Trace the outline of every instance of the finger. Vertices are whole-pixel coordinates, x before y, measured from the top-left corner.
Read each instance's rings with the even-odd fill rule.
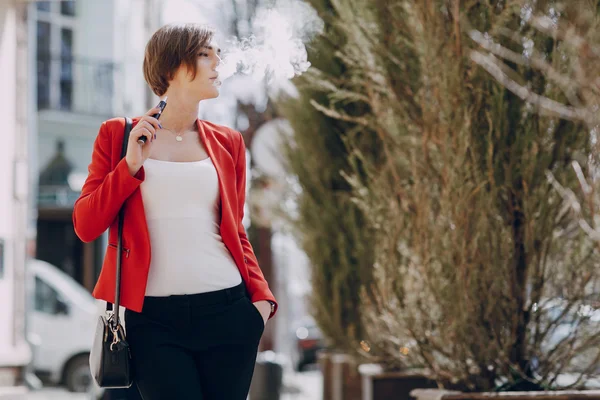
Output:
[[[153,135],[155,134],[157,129],[159,129],[150,121],[145,120],[141,120],[140,122],[141,126],[149,130]]]
[[[147,139],[147,143],[152,141],[153,137],[153,133],[151,133],[148,129],[144,127],[140,127],[140,128],[135,131],[134,133],[133,129],[131,133],[131,138],[137,142],[140,137],[145,136]]]
[[[144,130],[144,136],[147,138],[146,143],[150,143],[153,142],[154,134],[149,131],[150,130],[146,130],[148,129]]]
[[[150,124],[154,127],[155,130],[162,129],[162,126],[158,120],[158,119],[149,116],[146,116],[142,117],[141,121],[144,121]]]
[[[151,116],[160,112],[160,108],[157,106],[147,111],[148,112],[144,115],[147,116]]]
[[[143,136],[142,131],[147,130],[153,138],[155,134],[155,130],[153,126],[149,123],[144,121],[140,121],[132,131],[131,133],[137,141],[138,136]]]

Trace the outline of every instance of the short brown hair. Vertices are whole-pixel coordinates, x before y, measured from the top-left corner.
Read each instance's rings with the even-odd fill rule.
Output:
[[[170,80],[174,79],[174,74],[181,65],[188,67],[194,78],[196,74],[196,61],[202,47],[208,46],[215,33],[213,28],[197,24],[190,23],[186,24],[173,24],[165,25],[155,32],[146,45],[143,67],[144,75],[146,81],[157,96],[162,96],[168,89]]]

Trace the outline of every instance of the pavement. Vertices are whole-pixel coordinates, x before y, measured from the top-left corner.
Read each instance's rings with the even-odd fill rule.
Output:
[[[284,375],[284,389],[280,400],[322,400],[323,381],[321,371],[316,369],[298,373]]]
[[[284,388],[280,400],[321,400],[322,386],[322,376],[318,368],[300,373],[286,373],[284,376]],[[18,399],[29,400],[92,400],[91,396],[87,394],[82,394],[70,393],[62,388],[46,388],[27,394],[24,398],[20,397]]]
[[[322,400],[322,375],[318,369],[314,368],[308,371],[300,373],[288,373],[284,374],[284,385],[283,392],[279,400]],[[6,397],[0,396],[0,400],[16,399],[23,400],[93,400],[90,395],[70,393],[61,388],[44,388],[44,389],[34,392],[28,394],[24,397]],[[561,375],[558,383],[564,385],[572,383],[576,380],[576,375],[566,374]],[[589,388],[600,389],[600,380],[587,381]]]

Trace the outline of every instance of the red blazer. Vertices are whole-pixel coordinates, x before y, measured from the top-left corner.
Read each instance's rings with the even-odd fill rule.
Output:
[[[141,193],[139,186],[144,181],[145,175],[143,166],[134,178],[130,175],[125,159],[121,159],[121,153],[125,120],[121,117],[103,122],[95,142],[88,176],[83,186],[81,195],[74,205],[73,218],[75,232],[83,242],[93,241],[109,228],[109,242],[99,278],[93,292],[93,297],[114,303],[118,218],[119,210],[124,203],[123,247],[121,285],[121,305],[139,313],[143,305],[151,257],[151,248]],[[219,180],[221,217],[220,232],[224,243],[232,255],[249,292],[252,302],[263,300],[276,301],[260,269],[242,223],[244,211],[246,174],[245,145],[240,133],[226,127],[199,120],[197,124],[200,140],[216,168]],[[133,127],[140,119],[134,118]]]

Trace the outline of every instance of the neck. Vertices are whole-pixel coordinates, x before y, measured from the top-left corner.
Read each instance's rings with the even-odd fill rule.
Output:
[[[199,102],[180,93],[171,93],[167,92],[164,96],[168,96],[167,104],[161,116],[159,121],[163,127],[177,133],[183,132],[196,129],[196,121],[198,117],[199,107]]]

